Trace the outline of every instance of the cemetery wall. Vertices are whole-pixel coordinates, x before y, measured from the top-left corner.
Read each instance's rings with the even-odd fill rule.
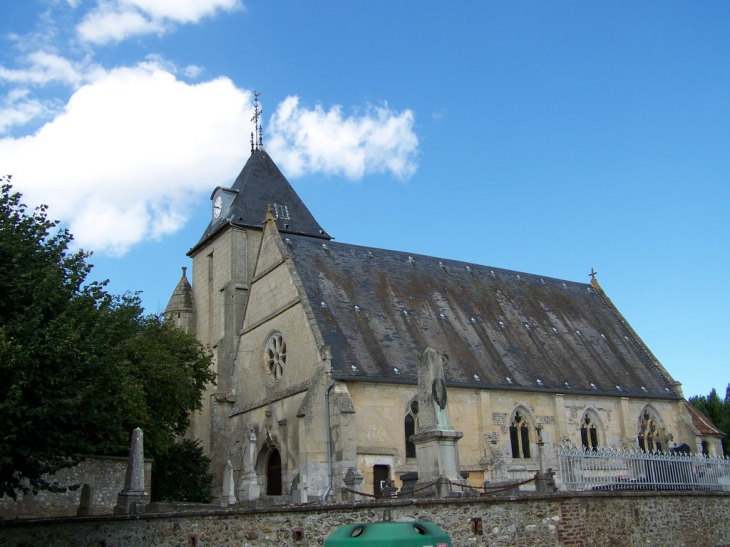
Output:
[[[681,547],[730,547],[730,493],[661,493],[608,493],[535,495],[455,500],[383,500],[342,504],[237,509],[129,516],[88,517],[0,522],[0,545],[4,547],[57,546],[65,545],[117,547],[126,546],[176,547],[231,546],[262,547],[319,547],[334,529],[345,523],[382,521],[386,511],[394,521],[432,521],[449,533],[455,547],[499,546],[504,547],[642,546]],[[473,519],[481,519],[483,535],[475,535],[472,530]]]
[[[56,481],[61,485],[78,485],[76,489],[58,493],[44,491],[33,494],[19,495],[16,501],[7,496],[0,498],[0,517],[6,519],[44,517],[76,516],[79,505],[82,485],[87,484],[91,487],[92,501],[90,511],[91,515],[111,514],[116,503],[118,493],[123,490],[128,459],[127,457],[109,457],[88,456],[75,467],[60,470],[55,475],[44,477],[51,482]],[[145,460],[145,491],[151,495],[151,470],[152,460]]]

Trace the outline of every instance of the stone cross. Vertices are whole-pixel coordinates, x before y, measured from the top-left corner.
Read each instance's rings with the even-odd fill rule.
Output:
[[[143,449],[143,433],[140,428],[136,428],[132,433],[129,455],[124,488],[118,495],[117,504],[114,509],[114,514],[128,514],[144,512],[145,506],[149,503],[148,495],[145,491],[144,462]]]
[[[443,357],[439,352],[431,348],[427,348],[420,357],[418,380],[419,378],[419,401],[421,402],[419,410],[419,431],[435,429],[442,430],[452,430],[448,409],[447,394],[443,366]]]

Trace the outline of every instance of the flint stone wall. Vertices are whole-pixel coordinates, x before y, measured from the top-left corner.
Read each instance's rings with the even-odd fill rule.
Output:
[[[549,547],[594,546],[728,547],[730,541],[730,494],[688,493],[684,494],[598,493],[577,495],[573,494],[538,495],[473,500],[397,500],[347,504],[290,506],[285,508],[224,510],[157,515],[72,518],[0,522],[0,543],[3,547],[58,546],[62,545],[120,547],[148,546],[171,547],[186,546],[319,547],[333,530],[342,524],[381,521],[386,510],[394,521],[432,521],[450,534],[454,547]],[[483,536],[472,534],[470,523],[473,517],[482,518]]]
[[[75,467],[60,470],[55,475],[44,477],[48,480],[56,481],[61,485],[80,485],[77,489],[60,493],[42,492],[35,494],[19,495],[17,502],[7,496],[0,498],[0,519],[76,516],[79,505],[82,485],[88,484],[92,489],[91,515],[112,514],[119,492],[123,490],[128,459],[127,457],[95,456],[88,456]],[[151,459],[145,459],[145,491],[151,495]]]

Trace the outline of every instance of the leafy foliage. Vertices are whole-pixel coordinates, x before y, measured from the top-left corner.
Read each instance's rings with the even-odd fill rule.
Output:
[[[59,488],[64,485],[49,484],[43,476],[79,462],[81,454],[126,454],[132,428],[139,426],[145,431],[145,455],[158,458],[174,446],[174,440],[187,429],[189,412],[200,409],[200,397],[205,385],[214,379],[208,354],[192,335],[180,331],[157,315],[144,315],[138,295],[112,296],[105,291],[105,283],[84,283],[91,267],[87,261],[90,253],[68,251],[73,236],[66,230],[58,230],[58,223],[47,219],[45,205],[28,212],[18,193],[12,193],[7,176],[0,190],[0,495],[16,496],[19,491]]]
[[[693,405],[712,421],[726,436],[722,439],[722,443],[724,455],[730,455],[730,442],[728,438],[730,437],[730,383],[727,387],[724,402],[720,397],[714,388],[713,388],[708,396],[694,396],[689,398],[689,402]]]
[[[152,481],[152,501],[172,501],[209,503],[212,499],[210,492],[213,476],[207,472],[210,461],[205,455],[199,441],[191,441],[187,439],[175,444],[161,456],[155,459],[153,466]]]

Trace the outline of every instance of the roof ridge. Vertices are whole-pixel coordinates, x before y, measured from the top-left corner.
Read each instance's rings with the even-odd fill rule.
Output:
[[[364,245],[349,243],[332,239],[326,244],[331,247],[340,247],[357,248],[366,251],[397,254],[412,258],[416,261],[420,258],[432,261],[436,264],[446,261],[452,263],[477,268],[481,270],[492,271],[503,274],[535,279],[569,284],[579,287],[585,287],[589,285],[583,282],[543,275],[493,266],[486,265],[475,262],[452,258],[429,255],[425,254],[394,249],[387,249]],[[314,238],[303,234],[286,234],[306,240],[312,239],[312,244],[315,244]],[[321,238],[317,238],[316,245],[321,245]]]

